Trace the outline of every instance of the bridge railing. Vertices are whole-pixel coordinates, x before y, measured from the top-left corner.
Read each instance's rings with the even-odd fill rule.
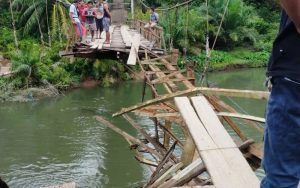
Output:
[[[164,36],[164,32],[163,28],[159,26],[154,26],[156,27],[146,29],[145,26],[147,23],[143,21],[138,20],[134,20],[132,23],[132,27],[138,31],[144,38],[151,42],[155,42],[154,46],[159,48],[162,49],[166,50],[166,46]]]

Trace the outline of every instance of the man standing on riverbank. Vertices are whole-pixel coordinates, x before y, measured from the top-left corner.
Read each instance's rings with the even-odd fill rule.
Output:
[[[272,84],[271,93],[267,108],[266,125],[264,141],[264,154],[263,165],[266,175],[261,184],[262,188],[300,188],[300,100],[300,19],[300,0],[280,0],[283,10],[279,34],[274,43],[271,57],[269,62],[267,75]]]

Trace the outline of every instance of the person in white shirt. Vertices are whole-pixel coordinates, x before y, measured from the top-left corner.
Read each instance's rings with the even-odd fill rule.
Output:
[[[82,42],[83,37],[84,33],[83,30],[83,26],[81,24],[78,14],[77,8],[79,0],[74,0],[70,7],[69,11],[69,15],[75,28],[76,32],[77,35],[75,36],[79,36],[79,42]]]

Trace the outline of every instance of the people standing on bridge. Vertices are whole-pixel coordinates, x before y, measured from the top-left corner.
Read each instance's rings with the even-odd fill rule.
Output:
[[[145,29],[146,27],[146,29],[155,27],[159,22],[159,14],[155,11],[155,7],[151,7],[150,10],[150,20],[144,27]]]
[[[74,0],[69,9],[69,15],[71,19],[76,32],[76,40],[77,42],[79,36],[79,42],[82,42],[83,38],[85,35],[86,31],[82,24],[81,23],[79,18],[77,8],[79,0],[78,2],[78,0]]]
[[[268,66],[267,76],[269,77],[268,82],[270,87],[271,93],[268,103],[266,118],[266,124],[264,140],[264,154],[263,165],[266,175],[261,184],[261,188],[300,188],[300,101],[300,58],[299,54],[300,44],[300,0],[279,0],[283,9],[279,34],[273,44],[272,54]]]
[[[97,28],[96,33],[96,38],[101,38],[101,35],[103,31],[103,17],[104,13],[103,0],[99,0],[98,4],[97,2],[96,11],[96,24]]]
[[[78,6],[78,8],[79,18],[83,26],[84,25],[85,25],[86,18],[85,14],[84,14],[88,7],[88,5],[82,0],[80,0]]]
[[[93,7],[93,3],[94,2],[90,1],[88,3],[88,10],[87,8],[85,12],[86,20],[86,29],[90,32],[91,36],[91,42],[95,41],[94,40],[94,34],[96,30],[96,12],[95,12]]]
[[[109,5],[106,0],[104,0],[103,3],[104,12],[103,19],[103,29],[106,33],[106,39],[104,43],[106,44],[110,44],[110,33],[109,29],[111,22],[111,18],[112,18],[110,10]]]

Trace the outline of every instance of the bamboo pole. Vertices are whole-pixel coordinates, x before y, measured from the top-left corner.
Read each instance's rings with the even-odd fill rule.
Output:
[[[144,102],[134,106],[128,108],[124,108],[120,111],[112,115],[115,117],[135,110],[138,109],[151,105],[166,101],[176,97],[190,95],[201,93],[207,95],[219,95],[235,97],[250,98],[264,100],[268,99],[269,95],[269,92],[260,91],[246,90],[229,89],[213,88],[199,87],[195,87],[197,88],[189,89],[184,91],[180,91],[162,96],[158,98]]]

